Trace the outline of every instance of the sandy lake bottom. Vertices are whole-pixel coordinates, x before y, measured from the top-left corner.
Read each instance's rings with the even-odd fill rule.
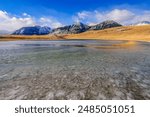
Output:
[[[129,45],[127,44],[131,42],[121,41],[117,41],[79,40],[63,40],[59,41],[16,41],[0,42],[0,99],[10,99],[14,100],[19,99],[38,99],[51,100],[55,99],[62,100],[75,100],[77,99],[82,100],[97,99],[95,100],[114,99],[124,100],[133,99],[150,99],[150,43],[146,42],[135,42]]]

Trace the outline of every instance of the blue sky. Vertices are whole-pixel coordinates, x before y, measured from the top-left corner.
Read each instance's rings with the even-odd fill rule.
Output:
[[[5,10],[9,12],[17,14],[23,12],[28,12],[33,15],[38,15],[38,11],[40,13],[39,15],[43,14],[41,13],[45,14],[44,8],[47,9],[53,10],[58,12],[62,12],[71,15],[77,12],[84,10],[94,10],[100,8],[104,9],[108,9],[115,6],[120,6],[126,4],[130,5],[131,6],[138,6],[146,9],[150,9],[150,0],[0,0],[0,8],[1,10]]]
[[[142,17],[143,18],[139,20],[150,20],[150,0],[0,0],[0,22],[1,20],[0,27],[5,26],[5,24],[3,23],[10,24],[14,24],[11,22],[15,22],[14,25],[18,25],[15,27],[18,28],[22,26],[37,25],[44,25],[51,26],[52,28],[61,26],[75,22],[81,21],[81,22],[89,24],[95,24],[104,20],[106,20],[110,19],[118,21],[119,23],[126,24],[131,23],[138,22],[140,17]],[[11,28],[9,29],[13,30],[15,29],[10,26]],[[19,22],[18,24],[16,23]]]

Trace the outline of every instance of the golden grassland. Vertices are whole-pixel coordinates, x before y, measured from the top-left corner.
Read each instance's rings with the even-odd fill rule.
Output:
[[[138,41],[150,41],[150,25],[146,25],[148,26],[128,26],[113,28],[102,30],[95,31],[91,31],[79,34],[67,35],[66,38],[73,39],[79,39],[77,38],[82,39],[97,39],[114,40],[121,40]]]
[[[113,28],[105,29],[106,30],[89,31],[83,33],[77,34],[59,35],[52,35],[36,36],[37,35],[31,36],[24,36],[10,35],[0,36],[0,41],[4,41],[21,40],[49,40],[66,39],[94,39],[111,40],[120,40],[137,41],[150,41],[150,25],[146,25],[144,26],[126,26]]]

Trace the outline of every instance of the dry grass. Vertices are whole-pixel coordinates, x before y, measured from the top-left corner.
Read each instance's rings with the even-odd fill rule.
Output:
[[[113,28],[103,30],[93,31],[89,31],[84,33],[78,34],[69,35],[65,36],[66,38],[73,39],[99,39],[116,40],[131,40],[146,41],[150,41],[150,25],[146,26],[128,26]]]
[[[49,40],[66,39],[97,39],[114,40],[124,40],[141,41],[150,41],[150,25],[146,25],[148,26],[128,26],[113,28],[102,30],[94,31],[90,31],[78,34],[62,35],[52,35],[36,36],[20,36],[12,35],[0,36],[0,41],[4,41],[17,40],[38,40],[36,39],[43,40]]]

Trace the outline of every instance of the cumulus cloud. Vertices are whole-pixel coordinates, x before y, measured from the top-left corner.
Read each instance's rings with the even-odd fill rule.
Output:
[[[107,18],[105,19],[110,19],[120,22],[125,23],[129,21],[127,20],[130,20],[134,18],[135,16],[135,14],[128,10],[124,9],[124,10],[115,9],[107,13],[105,17]]]
[[[90,24],[91,23],[97,22],[97,18],[96,18],[96,11],[90,12],[90,11],[82,11],[82,12],[78,12],[77,15],[73,16],[73,20],[74,22],[85,22],[85,23],[89,23]],[[94,15],[93,14],[94,14]],[[94,16],[94,17],[93,17]]]
[[[26,26],[32,26],[36,24],[34,20],[34,18],[30,17],[27,16],[23,18],[21,17],[16,17],[11,15],[5,11],[0,11],[0,30],[4,30],[13,31],[19,28]]]
[[[54,28],[62,26],[62,24],[54,18],[47,18],[43,17],[39,18],[38,19],[33,17],[26,13],[24,13],[19,17],[14,16],[16,15],[12,15],[6,12],[7,11],[1,11],[0,9],[0,28],[1,32],[3,30],[9,31],[11,32],[16,30],[22,27],[33,26],[37,25],[48,26],[52,28]]]
[[[3,19],[7,19],[8,17],[8,15],[6,11],[0,11],[0,18]]]
[[[40,24],[44,26],[50,26],[51,28],[55,28],[63,26],[60,22],[53,18],[49,18],[41,17],[39,21]]]
[[[150,21],[150,11],[144,11],[140,13],[133,18],[132,23],[136,22],[145,21]]]
[[[102,12],[97,10],[93,11],[82,11],[78,13],[74,16],[73,15],[73,19],[76,23],[76,21],[79,21],[90,24],[95,24],[105,20],[113,20],[123,24],[126,25],[133,23],[139,22],[142,21],[150,21],[150,11],[146,11],[134,12],[130,10],[124,9],[115,9],[108,11],[104,11]]]
[[[132,24],[142,21],[150,21],[150,11],[138,10],[132,10],[134,11],[127,9],[112,9],[114,10],[101,11],[97,10],[91,11],[83,11],[79,12],[72,16],[74,22],[82,22],[86,23],[90,25],[94,25],[103,21],[108,20],[113,20],[125,25]],[[35,18],[27,13],[22,13],[21,16],[19,16],[13,15],[5,11],[0,10],[0,30],[2,30],[13,31],[22,27],[31,26],[37,25],[48,26],[52,28],[55,28],[63,26],[63,24],[57,20],[57,17],[48,16],[37,18]]]

